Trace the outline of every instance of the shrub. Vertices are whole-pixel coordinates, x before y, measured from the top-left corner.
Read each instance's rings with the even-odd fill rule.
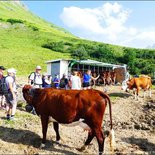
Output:
[[[29,27],[34,31],[39,31],[39,28],[33,25],[29,25],[28,27]]]
[[[7,23],[8,22],[12,24],[19,23],[24,23],[24,21],[19,19],[13,19],[9,18],[11,19],[7,19]]]
[[[49,42],[45,44],[42,45],[43,48],[47,48],[58,52],[64,52],[64,45],[63,41],[59,41],[61,42]]]

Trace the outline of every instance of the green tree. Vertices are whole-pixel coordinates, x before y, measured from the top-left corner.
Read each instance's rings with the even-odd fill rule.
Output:
[[[111,63],[114,63],[116,61],[112,52],[111,53],[111,49],[107,46],[109,45],[99,45],[94,47],[94,50],[93,54],[92,52],[90,56],[94,58],[96,58],[100,61]]]
[[[137,69],[135,65],[136,63],[136,51],[135,50],[131,48],[132,49],[126,49],[124,50],[123,63],[127,64],[128,65],[130,69],[130,73],[133,74],[137,74]]]
[[[85,49],[84,46],[80,46],[78,49],[73,51],[71,55],[74,59],[76,59],[83,60],[88,58],[88,53]]]

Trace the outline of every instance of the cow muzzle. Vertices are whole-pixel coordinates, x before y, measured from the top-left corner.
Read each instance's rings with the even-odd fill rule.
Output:
[[[33,110],[33,106],[31,105],[27,105],[26,104],[25,109],[27,112],[31,112]]]

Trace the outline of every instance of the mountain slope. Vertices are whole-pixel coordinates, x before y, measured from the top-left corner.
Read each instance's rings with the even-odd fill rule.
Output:
[[[37,27],[42,31],[47,32],[51,32],[58,35],[63,36],[67,36],[74,37],[70,33],[63,29],[59,27],[55,26],[55,25],[48,22],[47,22],[39,17],[30,12],[26,6],[21,2],[17,1],[0,1],[0,14],[1,18],[5,20],[10,19],[19,19],[23,22],[28,23],[26,24],[31,24]]]
[[[65,54],[57,52],[52,51],[48,49],[42,48],[42,44],[43,44],[49,40],[54,40],[56,41],[65,38],[75,38],[74,36],[63,29],[55,26],[54,25],[49,23],[34,15],[28,10],[26,8],[22,3],[15,1],[0,1],[0,59],[1,65],[3,65],[7,67],[7,68],[11,67],[15,67],[18,71],[18,75],[25,75],[32,71],[36,65],[40,65],[43,66],[44,70],[46,70],[46,66],[45,61],[52,59],[62,58],[69,58],[71,54],[65,53]]]

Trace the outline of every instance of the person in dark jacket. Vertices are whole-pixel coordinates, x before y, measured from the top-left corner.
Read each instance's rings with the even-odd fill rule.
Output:
[[[68,77],[67,79],[66,74],[63,74],[63,76],[60,81],[60,88],[65,89],[67,90],[68,88]]]

